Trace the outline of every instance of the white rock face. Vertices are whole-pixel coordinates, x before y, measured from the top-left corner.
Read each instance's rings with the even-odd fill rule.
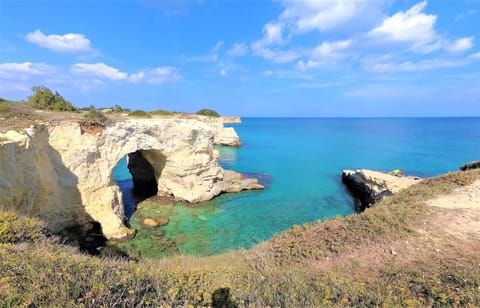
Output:
[[[173,119],[139,119],[114,123],[94,134],[83,132],[79,123],[65,123],[34,132],[35,137],[30,137],[25,133],[14,136],[0,135],[8,141],[1,143],[0,172],[0,208],[31,208],[30,212],[37,213],[39,217],[45,218],[41,211],[70,213],[71,208],[80,208],[95,220],[101,223],[104,234],[109,238],[123,238],[131,235],[132,231],[125,227],[121,192],[112,178],[112,172],[119,160],[129,153],[140,151],[147,161],[154,167],[159,193],[169,194],[178,199],[193,202],[199,202],[209,200],[223,192],[238,191],[244,189],[259,189],[263,188],[256,180],[239,178],[231,175],[225,177],[225,172],[217,163],[217,154],[213,149],[213,142],[217,132],[212,126],[196,120],[171,118]],[[22,195],[34,195],[24,202]]]
[[[83,207],[80,192],[77,187],[78,179],[69,169],[65,167],[59,154],[48,142],[48,132],[45,127],[38,129],[28,129],[28,133],[19,133],[12,131],[0,135],[0,211],[14,210],[25,215],[41,217],[52,231],[57,232],[67,227],[86,223],[88,217]]]

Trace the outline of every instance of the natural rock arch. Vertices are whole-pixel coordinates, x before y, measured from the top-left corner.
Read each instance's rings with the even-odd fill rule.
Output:
[[[36,205],[45,210],[59,208],[71,209],[73,202],[80,202],[86,213],[99,222],[105,235],[109,238],[126,238],[135,232],[125,226],[124,208],[121,191],[113,179],[112,171],[120,160],[126,155],[140,151],[141,155],[153,166],[158,189],[162,193],[171,195],[177,199],[193,202],[200,202],[209,200],[223,192],[234,192],[244,189],[259,189],[263,188],[256,180],[246,179],[240,174],[222,169],[217,162],[218,153],[213,149],[214,139],[217,133],[216,129],[202,122],[190,119],[139,119],[109,124],[102,131],[89,132],[83,131],[78,122],[64,122],[38,128],[33,128],[31,133],[22,132],[17,139],[23,141],[11,140],[7,134],[7,143],[0,144],[0,153],[9,148],[1,144],[27,142],[22,148],[24,152],[39,157],[51,155],[43,147],[31,148],[28,144],[37,142],[57,153],[59,164],[65,167],[75,180],[75,188],[79,194],[78,199],[66,198],[49,200]],[[39,187],[43,187],[53,195],[60,195],[64,194],[62,185],[46,182],[38,186],[28,186],[29,194],[36,194]],[[5,152],[7,162],[0,167],[0,171],[9,174],[22,167],[16,165],[17,158]],[[36,167],[28,172],[47,174],[59,171],[46,165],[47,171]],[[34,133],[40,129],[45,132],[45,138],[41,139]],[[57,183],[67,182],[61,171]],[[0,185],[0,204],[2,199],[3,187]]]

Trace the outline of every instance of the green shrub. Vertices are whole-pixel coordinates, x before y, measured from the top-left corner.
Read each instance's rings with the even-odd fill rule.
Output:
[[[103,124],[107,123],[108,119],[107,118],[101,111],[94,109],[93,109],[86,113],[84,117],[87,119],[87,120],[97,122]]]
[[[148,118],[152,116],[148,113],[142,110],[136,110],[128,114],[128,116],[137,117],[146,117]]]
[[[167,115],[173,115],[173,113],[165,110],[159,109],[157,110],[151,111],[150,114],[154,115],[158,115],[162,116]]]
[[[19,217],[17,213],[11,212],[0,212],[0,243],[15,243],[27,241],[34,241],[42,237],[41,229],[37,221],[30,218],[23,217]]]
[[[33,87],[32,89],[34,93],[32,96],[28,97],[28,102],[33,108],[37,109],[55,111],[76,111],[75,107],[68,101],[67,101],[57,92],[54,93],[49,89],[43,86],[39,87]]]
[[[220,113],[219,115],[216,111],[208,109],[202,109],[195,114],[200,115],[201,115],[213,117],[220,117]]]

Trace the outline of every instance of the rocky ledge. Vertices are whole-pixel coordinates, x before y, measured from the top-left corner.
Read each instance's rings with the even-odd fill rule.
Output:
[[[84,130],[79,122],[66,122],[32,127],[23,131],[10,131],[0,136],[0,210],[15,210],[21,213],[38,217],[45,221],[50,229],[55,232],[76,225],[84,223],[89,218],[99,222],[105,235],[109,238],[124,238],[132,235],[133,231],[125,226],[124,210],[121,192],[112,177],[112,171],[120,160],[126,155],[140,157],[150,166],[145,169],[133,168],[132,174],[139,184],[146,178],[150,179],[149,185],[154,185],[158,194],[169,195],[176,199],[191,202],[201,202],[209,200],[224,192],[234,192],[246,189],[260,189],[264,187],[253,179],[247,179],[235,172],[222,170],[217,161],[218,154],[213,148],[214,140],[218,138],[219,126],[192,119],[164,119],[139,119],[113,123],[94,131]]]
[[[397,192],[419,182],[421,178],[412,176],[408,176],[397,170],[390,172],[382,172],[363,169],[359,170],[342,170],[342,181],[354,198],[357,211],[363,211],[365,208],[370,207],[385,197]]]
[[[475,161],[469,162],[463,165],[459,168],[462,171],[464,171],[476,169],[480,169],[480,160]]]

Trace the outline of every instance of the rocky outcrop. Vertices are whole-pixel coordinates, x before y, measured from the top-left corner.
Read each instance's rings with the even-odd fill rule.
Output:
[[[214,144],[221,145],[237,147],[241,147],[241,142],[238,135],[233,127],[224,127],[224,123],[241,123],[240,117],[224,117],[218,118],[202,116],[197,116],[196,119],[197,119],[213,128],[214,134]]]
[[[0,209],[14,208],[50,221],[51,226],[60,229],[66,225],[82,222],[76,216],[89,216],[100,223],[104,234],[109,238],[122,238],[130,236],[134,232],[123,225],[125,220],[121,192],[112,178],[112,171],[121,158],[132,153],[138,153],[153,169],[153,174],[159,194],[170,195],[177,199],[192,202],[200,202],[209,200],[222,193],[263,187],[254,180],[248,179],[240,179],[238,174],[224,171],[218,164],[213,146],[216,130],[211,126],[194,119],[140,119],[114,123],[93,134],[83,131],[79,123],[70,122],[36,128],[20,133],[10,132],[0,136]]]
[[[237,124],[242,122],[240,117],[236,116],[222,116],[221,118],[223,123],[226,124]]]
[[[223,127],[223,128],[219,130],[217,135],[215,137],[215,143],[221,145],[231,146],[236,147],[240,147],[241,143],[239,138],[234,128],[230,127]]]
[[[480,169],[480,160],[476,161],[474,161],[467,163],[463,165],[459,168],[462,171],[464,171],[476,169]]]
[[[395,174],[363,169],[359,170],[342,170],[342,181],[354,198],[357,211],[363,211],[365,208],[370,207],[385,197],[397,192],[403,189],[407,188],[421,180],[419,177],[407,176],[399,172],[395,173]]]

